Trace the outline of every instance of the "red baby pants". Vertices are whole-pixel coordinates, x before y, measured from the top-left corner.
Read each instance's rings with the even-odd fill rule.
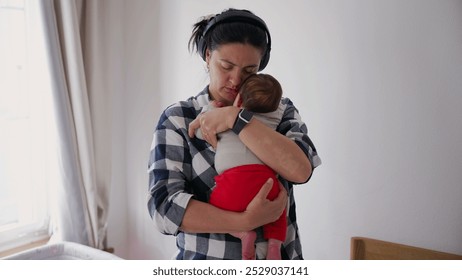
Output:
[[[237,212],[242,212],[246,210],[247,206],[256,195],[264,184],[269,178],[273,178],[273,186],[267,197],[270,200],[274,200],[279,193],[279,184],[274,171],[266,165],[257,164],[238,166],[227,170],[215,177],[216,186],[211,194],[210,203],[222,209]],[[284,242],[286,237],[287,224],[286,217],[286,209],[279,218],[279,219],[272,223],[263,226],[264,234],[264,239],[276,239]]]

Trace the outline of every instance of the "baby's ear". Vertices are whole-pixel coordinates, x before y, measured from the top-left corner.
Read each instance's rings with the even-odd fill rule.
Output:
[[[240,108],[242,105],[242,100],[241,95],[239,92],[236,96],[236,97],[233,103],[233,106],[238,107]]]

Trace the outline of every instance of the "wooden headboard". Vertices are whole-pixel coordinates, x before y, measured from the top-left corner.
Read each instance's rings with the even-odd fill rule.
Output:
[[[390,242],[367,238],[361,237],[351,237],[350,259],[353,260],[462,260],[462,256],[444,252],[435,251],[427,249],[416,247]]]

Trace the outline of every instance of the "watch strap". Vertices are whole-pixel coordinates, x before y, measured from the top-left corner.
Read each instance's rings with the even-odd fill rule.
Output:
[[[241,109],[238,114],[237,116],[234,124],[232,129],[233,133],[234,131],[238,136],[241,131],[251,120],[253,116],[253,113],[250,111],[243,109]]]

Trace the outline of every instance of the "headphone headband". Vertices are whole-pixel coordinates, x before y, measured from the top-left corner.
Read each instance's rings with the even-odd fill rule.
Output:
[[[206,34],[218,25],[223,23],[238,22],[248,23],[258,27],[265,31],[267,39],[267,46],[260,63],[259,72],[265,68],[269,61],[271,46],[271,39],[270,34],[265,22],[262,19],[248,11],[244,10],[229,10],[217,15],[209,21],[203,32],[201,37],[198,43],[198,49],[202,58],[205,62],[206,56],[207,44],[205,40]]]

